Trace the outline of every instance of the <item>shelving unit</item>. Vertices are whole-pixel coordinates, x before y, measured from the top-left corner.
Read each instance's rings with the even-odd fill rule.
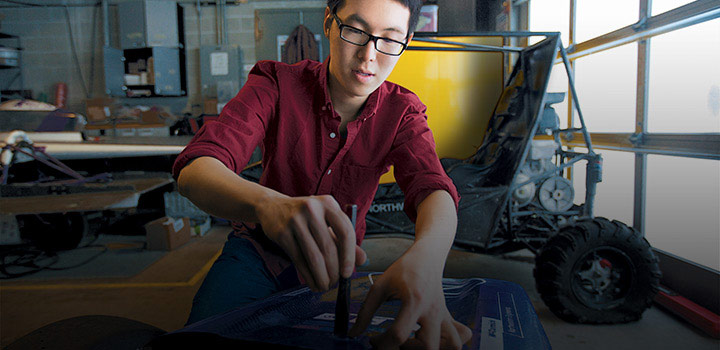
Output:
[[[111,96],[138,97],[186,96],[186,76],[183,19],[183,8],[172,1],[148,0],[136,0],[119,3],[118,10],[120,37],[120,48],[104,46],[106,93]]]
[[[9,90],[15,82],[19,80],[19,90],[23,90],[24,84],[22,73],[21,53],[22,49],[21,40],[19,36],[4,33],[0,33],[0,69],[7,70],[16,70],[15,74],[9,74],[11,75],[9,79],[2,79],[6,81],[0,86],[0,90]],[[9,45],[4,44],[7,41],[15,41]]]

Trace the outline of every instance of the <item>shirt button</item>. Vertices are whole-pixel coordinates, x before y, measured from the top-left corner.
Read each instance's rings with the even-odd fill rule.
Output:
[[[329,135],[330,138],[333,139],[337,136],[336,135],[334,132],[331,132]]]
[[[328,175],[330,175],[332,171],[332,169],[329,169],[327,172]]]
[[[321,109],[322,110],[324,111],[328,109],[327,108],[326,106],[322,106]]]

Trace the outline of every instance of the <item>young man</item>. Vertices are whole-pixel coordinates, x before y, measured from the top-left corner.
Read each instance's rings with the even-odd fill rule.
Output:
[[[439,163],[432,135],[426,123],[425,107],[411,91],[385,81],[411,38],[421,5],[421,0],[329,0],[325,13],[324,32],[330,43],[330,54],[324,63],[305,61],[291,65],[261,60],[252,70],[247,82],[235,98],[226,105],[218,121],[205,126],[177,159],[174,169],[181,193],[207,212],[234,221],[234,230],[194,299],[189,324],[302,283],[317,291],[328,290],[342,277],[350,277],[355,266],[367,260],[364,252],[359,246],[365,233],[365,216],[375,193],[380,175],[394,165],[396,179],[406,195],[405,210],[416,223],[416,240],[410,249],[387,269],[371,288],[350,334],[358,335],[366,329],[378,307],[387,299],[396,298],[402,301],[401,311],[388,331],[372,341],[379,348],[395,348],[403,344],[428,348],[460,348],[472,335],[467,327],[453,320],[446,307],[441,282],[445,261],[456,231],[457,191]],[[259,184],[247,181],[238,176],[257,144],[262,145],[264,171]],[[355,229],[341,208],[348,204],[358,204],[358,223]],[[421,327],[412,339],[408,339],[416,323]]]

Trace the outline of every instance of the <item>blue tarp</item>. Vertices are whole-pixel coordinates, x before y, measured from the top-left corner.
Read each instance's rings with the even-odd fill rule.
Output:
[[[250,344],[266,344],[284,348],[329,349],[371,349],[369,338],[382,332],[392,323],[401,306],[399,301],[389,301],[382,305],[365,334],[353,339],[341,339],[333,336],[333,328],[336,294],[336,289],[323,293],[313,293],[306,287],[299,287],[196,323],[157,339],[158,344],[192,334],[203,334],[233,341],[235,345]],[[500,280],[474,278],[470,279],[443,279],[443,287],[449,311],[456,320],[465,324],[473,330],[473,337],[463,349],[551,349],[549,342],[526,292],[517,284]],[[350,310],[350,324],[354,323],[356,315],[374,279],[381,275],[376,273],[357,273],[353,277]]]

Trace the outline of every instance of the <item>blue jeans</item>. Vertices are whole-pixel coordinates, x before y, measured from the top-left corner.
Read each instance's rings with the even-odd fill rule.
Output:
[[[268,270],[262,258],[249,240],[237,237],[231,232],[222,252],[209,271],[193,300],[192,308],[187,325],[201,320],[233,309],[243,305],[266,297],[288,287],[281,284]]]

